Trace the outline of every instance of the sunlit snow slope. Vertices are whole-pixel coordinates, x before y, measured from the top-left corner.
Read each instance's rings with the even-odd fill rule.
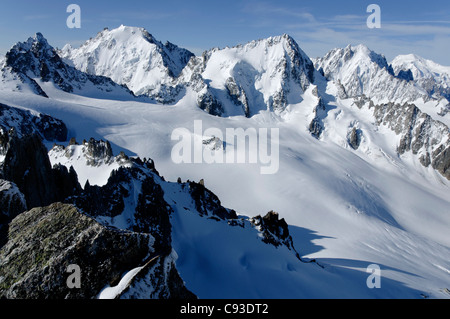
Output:
[[[178,256],[177,267],[187,287],[202,298],[218,297],[257,298],[346,298],[350,297],[373,298],[450,298],[450,235],[450,182],[431,167],[425,168],[414,155],[408,152],[400,156],[397,152],[400,136],[386,126],[377,124],[372,110],[367,104],[359,108],[352,99],[339,99],[337,84],[317,75],[315,83],[295,92],[302,95],[277,113],[262,107],[250,119],[244,116],[218,117],[206,113],[197,106],[197,91],[187,87],[184,97],[173,105],[162,105],[132,101],[119,101],[90,98],[63,92],[50,83],[37,82],[47,94],[49,99],[25,92],[0,91],[0,103],[49,114],[66,122],[70,135],[79,141],[93,137],[108,140],[116,154],[123,150],[127,155],[153,158],[160,173],[168,181],[204,179],[206,187],[219,197],[223,206],[235,209],[239,215],[254,216],[274,210],[287,220],[297,250],[303,259],[316,259],[323,268],[314,263],[299,263],[293,254],[283,248],[276,250],[254,239],[257,235],[254,231],[231,229],[225,223],[201,218],[183,211],[190,205],[183,202],[183,194],[174,205],[177,209],[172,217],[173,231],[173,246]],[[170,138],[176,128],[188,129],[194,139],[194,120],[202,120],[202,129],[215,128],[225,134],[227,128],[279,129],[279,171],[272,175],[262,175],[260,169],[263,163],[251,164],[175,164],[170,154],[176,142]],[[317,90],[326,106],[320,115],[324,130],[319,139],[312,136],[309,127],[318,103]],[[368,289],[366,268],[372,263],[382,268],[382,289]],[[354,127],[362,132],[358,150],[351,148],[347,138]],[[94,179],[95,171],[79,169],[80,180],[95,179],[99,184],[104,180],[104,170]],[[226,78],[214,77],[213,68],[205,70],[204,76],[210,76],[211,86],[219,88]],[[177,189],[166,186],[165,196],[175,199]],[[101,168],[114,169],[114,165]],[[261,76],[260,81],[270,81]]]

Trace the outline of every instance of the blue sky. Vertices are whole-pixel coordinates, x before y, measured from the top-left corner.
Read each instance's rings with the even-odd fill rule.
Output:
[[[68,42],[76,47],[106,27],[115,28],[122,24],[126,25],[144,27],[160,41],[168,41],[189,49],[198,54],[213,47],[231,46],[253,40],[286,33],[292,36],[306,53],[312,57],[322,56],[334,47],[344,47],[348,44],[365,44],[374,51],[384,54],[390,62],[398,54],[414,53],[444,65],[450,66],[450,1],[437,0],[419,1],[352,0],[342,1],[325,0],[319,1],[290,0],[268,1],[244,0],[211,1],[201,0],[173,0],[159,1],[129,0],[125,1],[83,0],[2,0],[0,7],[0,53],[4,54],[16,42],[23,41],[37,32],[41,32],[54,47],[61,47]],[[66,20],[69,15],[65,10],[70,3],[78,4],[81,8],[81,29],[69,29],[66,25]],[[371,14],[366,12],[367,6],[374,3],[381,7],[381,29],[369,29],[366,24],[367,18]]]

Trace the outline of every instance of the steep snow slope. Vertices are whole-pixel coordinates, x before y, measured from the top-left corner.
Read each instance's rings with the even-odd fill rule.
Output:
[[[81,145],[76,142],[66,147],[59,145],[55,145],[49,152],[49,158],[52,165],[61,164],[70,169],[71,165],[77,173],[80,184],[85,185],[87,181],[91,185],[97,185],[102,186],[106,184],[112,170],[117,169],[122,166],[126,167],[130,164],[126,157],[122,154],[118,156],[113,157],[111,147],[108,142],[100,141],[95,141],[93,138],[88,141],[83,141]]]
[[[231,48],[217,49],[210,50],[188,65],[180,77],[180,81],[187,83],[197,91],[200,97],[206,94],[211,94],[220,102],[222,109],[222,116],[239,115],[252,116],[263,110],[282,111],[291,103],[296,103],[300,101],[302,92],[314,81],[314,68],[312,62],[291,37],[286,35],[253,41],[244,45],[239,45]],[[202,84],[194,83],[200,79],[202,80]]]
[[[211,116],[196,107],[194,97],[188,95],[174,107],[128,102],[102,100],[76,97],[55,89],[48,99],[16,93],[1,94],[1,102],[15,103],[57,116],[68,123],[69,129],[80,140],[91,135],[101,136],[110,141],[115,150],[126,149],[142,157],[150,157],[154,159],[161,174],[174,182],[179,175],[183,180],[205,180],[206,186],[217,194],[225,207],[232,207],[240,214],[252,216],[274,209],[291,225],[295,245],[302,257],[313,258],[326,265],[336,282],[345,281],[347,289],[328,291],[309,290],[310,294],[302,290],[295,296],[353,296],[358,295],[383,297],[420,297],[419,291],[432,297],[448,297],[441,289],[450,286],[448,271],[450,265],[447,258],[450,244],[447,234],[450,225],[448,191],[449,183],[433,170],[424,168],[411,157],[398,158],[395,149],[396,135],[388,129],[374,125],[371,112],[337,101],[325,120],[331,122],[320,141],[310,135],[303,115],[312,96],[306,94],[301,103],[290,106],[291,117],[284,120],[266,111],[250,119],[243,117],[220,118]],[[170,138],[173,129],[181,127],[193,131],[193,119],[203,120],[203,129],[214,127],[224,131],[230,127],[280,128],[280,169],[276,175],[260,175],[260,164],[174,164],[171,158],[171,150],[174,143]],[[178,268],[188,287],[196,288],[201,296],[221,292],[208,283],[221,281],[224,286],[230,277],[213,271],[218,276],[210,281],[202,281],[202,288],[197,286],[198,281],[193,272],[194,266],[208,256],[203,245],[193,245],[185,257],[180,251]],[[181,246],[186,232],[195,243],[213,242],[214,228],[219,234],[223,232],[220,225],[212,226],[210,231],[182,215],[183,221],[174,223],[175,228],[186,227],[185,232],[177,231],[180,237],[173,240]],[[383,270],[383,279],[391,289],[371,291],[365,287],[365,268],[372,263],[378,263]],[[357,151],[351,150],[344,142],[349,126],[356,119],[364,132],[364,141]],[[227,251],[231,269],[241,270],[239,277],[249,273],[245,260],[251,260],[252,254],[242,254],[242,263],[237,263],[233,251]],[[242,291],[242,296],[268,296],[254,286]],[[327,278],[321,271],[311,271],[310,286]],[[210,270],[224,266],[212,257],[207,262]],[[222,296],[228,296],[229,290],[224,290]],[[192,226],[199,230],[191,232]]]
[[[125,87],[117,84],[107,77],[86,74],[63,62],[57,52],[47,41],[41,33],[37,33],[25,42],[20,42],[14,45],[7,53],[2,69],[2,81],[4,84],[4,89],[17,91],[32,92],[41,96],[48,97],[47,93],[41,88],[45,84],[51,84],[61,90],[66,92],[93,97],[107,97],[113,99],[135,99],[136,97]]]
[[[396,74],[402,71],[406,72],[410,70],[414,81],[427,92],[430,96],[434,96],[435,98],[439,98],[443,97],[450,101],[450,67],[443,66],[436,63],[413,54],[408,55],[401,55],[396,57],[392,62],[392,66]]]
[[[325,269],[313,264],[299,264],[292,253],[283,247],[275,251],[264,245],[253,228],[231,228],[227,223],[203,218],[190,212],[192,205],[177,185],[163,183],[166,199],[175,211],[172,219],[174,248],[178,254],[177,267],[188,288],[202,297],[234,297],[236,283],[249,283],[239,287],[239,297],[356,297],[450,298],[445,289],[450,287],[449,270],[450,241],[448,234],[450,223],[448,190],[450,182],[430,166],[426,168],[410,151],[398,156],[398,150],[402,137],[387,125],[380,125],[368,101],[361,103],[340,93],[343,87],[319,77],[305,77],[304,86],[294,84],[289,91],[279,84],[295,82],[289,62],[269,71],[252,64],[257,54],[251,58],[236,48],[211,51],[211,56],[202,58],[206,63],[195,64],[200,59],[192,59],[180,77],[197,78],[174,105],[162,105],[132,101],[117,101],[73,95],[56,88],[50,83],[41,84],[49,99],[32,94],[4,91],[0,92],[0,103],[27,108],[57,117],[67,123],[69,134],[79,141],[93,137],[109,140],[115,153],[123,149],[128,155],[154,158],[158,171],[169,181],[204,179],[206,187],[219,196],[223,206],[235,209],[239,215],[254,216],[274,209],[289,223],[295,246],[302,258],[316,259]],[[172,131],[182,127],[185,136],[196,140],[210,141],[213,134],[202,134],[206,129],[212,128],[225,134],[227,128],[255,129],[261,136],[264,129],[279,128],[279,140],[272,145],[279,148],[279,170],[273,175],[261,175],[261,167],[265,165],[259,156],[257,163],[191,164],[175,164],[171,154],[176,141],[171,140]],[[245,86],[247,79],[262,81],[254,90],[263,93],[290,92],[294,96],[277,112],[260,105],[248,119],[245,112],[230,108],[230,117],[211,116],[198,107],[199,93],[205,88],[210,95],[222,99],[228,75],[232,75],[240,93],[253,86]],[[357,73],[368,84],[371,91],[381,93],[386,84],[413,90],[406,80],[395,79],[382,59],[373,57],[371,61],[363,59],[355,60],[354,72],[362,60],[373,74]],[[375,263],[382,268],[382,289],[368,290],[366,267]],[[323,129],[318,136],[313,137],[309,126],[315,118]],[[247,63],[241,78],[236,70],[238,56]],[[192,155],[197,145],[203,149],[221,151],[207,143],[193,143]],[[362,48],[347,50],[352,57],[371,52]],[[266,44],[256,41],[253,46],[265,54]],[[80,169],[79,177],[87,181],[91,172]],[[195,131],[194,120],[202,120],[202,132]],[[286,51],[266,48],[278,58]],[[72,160],[61,157],[53,159],[69,166]],[[221,145],[230,150],[237,143],[233,140]],[[367,85],[352,87],[358,96]],[[360,143],[349,143],[354,131]],[[102,165],[105,173],[115,166]],[[388,83],[377,82],[378,75]],[[410,96],[398,95],[399,101]],[[338,55],[336,60],[338,66],[342,58]],[[248,73],[252,68],[261,73]],[[220,64],[220,55],[227,58]],[[205,272],[198,272],[199,264]],[[214,74],[214,69],[225,74]],[[264,281],[262,277],[274,279]],[[260,80],[267,75],[267,81]]]
[[[164,45],[142,28],[123,26],[112,30],[106,29],[98,33],[96,37],[88,41],[78,48],[73,48],[67,44],[60,52],[63,58],[80,70],[92,75],[100,75],[108,77],[117,83],[125,85],[137,95],[147,95],[152,96],[156,95],[166,86],[171,84],[174,79],[178,76],[193,54],[187,50],[178,47],[168,42]]]
[[[315,60],[315,65],[318,70],[320,69],[327,78],[336,82],[339,89],[339,96],[342,98],[357,97],[363,95],[369,98],[376,104],[390,102],[399,102],[397,103],[412,102],[427,97],[426,92],[417,88],[410,82],[397,78],[394,73],[392,66],[387,63],[385,57],[372,51],[364,45],[360,45],[353,47],[350,45],[343,49],[335,49],[331,51],[322,58]]]
[[[201,57],[194,57],[192,53],[169,43],[163,45],[142,28],[122,26],[111,31],[106,29],[77,49],[66,46],[60,53],[66,60],[80,70],[90,74],[108,76],[118,83],[127,85],[136,95],[146,94],[163,103],[175,103],[186,93],[186,88],[192,88],[197,94],[197,105],[212,114],[224,116],[239,115],[252,116],[262,110],[270,109],[279,111],[284,109],[288,104],[299,101],[301,92],[313,81],[314,68],[311,61],[290,36],[286,35],[253,41],[245,45],[221,49],[216,48],[206,52]]]

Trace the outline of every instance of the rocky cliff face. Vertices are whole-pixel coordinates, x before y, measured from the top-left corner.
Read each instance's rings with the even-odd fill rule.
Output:
[[[13,183],[5,180],[0,179],[0,201],[1,205],[0,210],[0,248],[7,242],[8,230],[8,226],[11,220],[21,213],[26,211],[26,203],[24,195],[20,191],[17,186]]]
[[[75,298],[95,298],[106,284],[115,285],[120,279],[123,273],[134,268],[145,264],[145,259],[152,257],[152,237],[148,235],[110,229],[101,225],[94,220],[82,214],[73,206],[56,203],[44,208],[35,208],[20,215],[11,222],[9,229],[9,241],[0,251],[0,296],[8,298],[54,299]],[[77,265],[81,268],[80,289],[70,289],[67,284],[68,276],[68,265]]]
[[[199,107],[214,115],[226,116],[231,115],[243,115],[249,118],[262,110],[283,111],[289,103],[294,103],[300,101],[300,94],[314,82],[314,67],[312,62],[291,37],[285,34],[281,36],[268,38],[229,48],[220,49],[216,48],[205,52],[201,57],[192,58],[178,78],[176,82],[193,89],[196,93]]]
[[[349,45],[345,48],[334,49],[324,56],[315,61],[315,66],[328,80],[336,82],[340,89],[340,98],[354,98],[364,96],[371,99],[374,103],[389,102],[399,102],[397,103],[412,102],[421,98],[428,98],[426,92],[414,86],[414,83],[397,77],[391,65],[387,62],[385,57],[372,51],[364,45],[353,47]]]
[[[20,42],[15,45],[7,52],[3,71],[7,73],[10,77],[15,76],[25,85],[30,86],[32,91],[44,97],[48,97],[45,91],[38,83],[38,81],[53,83],[62,90],[69,93],[77,92],[83,94],[93,90],[98,93],[102,92],[107,94],[113,92],[117,95],[130,98],[134,95],[125,87],[117,84],[107,77],[87,74],[78,70],[64,62],[53,47],[47,41],[41,33],[36,33],[34,37],[30,37],[26,42]]]
[[[48,141],[53,141],[62,142],[67,140],[67,128],[64,122],[48,115],[39,113],[33,113],[30,111],[13,107],[0,103],[0,154],[6,154],[6,147],[9,141],[9,135],[12,134],[21,137],[27,135],[37,134],[42,138]],[[12,128],[14,132],[9,132]]]
[[[5,156],[2,175],[5,179],[15,183],[18,187],[25,197],[28,209],[35,207],[48,205],[56,201],[61,200],[67,196],[76,192],[81,189],[75,171],[66,168],[61,166],[52,168],[47,154],[47,150],[38,135],[30,135],[22,138],[14,137],[9,141],[8,151]]]
[[[348,46],[343,49],[334,49],[325,56],[315,61],[315,66],[328,80],[333,82],[337,90],[337,98],[342,100],[352,99],[359,108],[365,106],[372,110],[376,125],[385,125],[402,138],[396,150],[400,156],[410,151],[420,162],[425,167],[432,167],[448,179],[449,157],[449,127],[438,120],[447,114],[446,109],[445,90],[448,78],[445,72],[446,68],[438,66],[414,56],[399,57],[394,60],[394,67],[386,62],[385,57],[370,50],[362,45],[354,47]],[[354,149],[358,149],[362,132],[355,127],[348,133],[348,143]],[[314,121],[309,128],[314,136],[322,128],[319,121]],[[424,82],[434,80],[434,86],[440,85],[439,89],[427,88]],[[427,110],[433,113],[428,114],[422,111],[418,106],[428,103]],[[444,71],[436,73],[439,68]]]
[[[162,102],[167,102],[171,99],[165,101],[165,97],[176,95],[175,85],[172,89],[172,83],[194,54],[169,42],[164,44],[156,40],[149,32],[142,28],[123,26],[113,30],[105,29],[98,33],[96,37],[86,42],[79,49],[66,46],[60,51],[61,56],[78,69],[93,76],[98,75],[105,76],[120,84],[125,85],[137,95],[145,95],[153,97]]]
[[[406,104],[402,105],[391,103],[378,105],[374,106],[374,115],[379,125],[384,125],[388,127],[398,135],[401,135],[401,140],[398,149],[398,153],[402,155],[410,151],[419,158],[422,165],[426,167],[431,166],[448,179],[450,179],[450,131],[448,127],[441,122],[434,120],[427,114],[423,112],[413,104]]]
[[[206,218],[228,223],[229,227],[243,226],[246,222],[233,211],[223,207],[218,197],[205,187],[204,182],[168,183],[158,173],[152,160],[128,159],[127,164],[113,170],[105,186],[92,186],[87,182],[83,190],[78,183],[76,172],[61,165],[50,166],[49,159],[39,137],[32,135],[12,140],[5,159],[2,175],[8,180],[1,180],[0,198],[2,202],[0,238],[0,298],[62,299],[67,298],[175,298],[192,299],[196,297],[185,285],[176,267],[177,254],[172,247],[172,221],[174,212],[178,210],[176,201],[185,196],[186,214],[196,213],[199,219]],[[254,231],[263,234],[263,241],[272,246],[286,245],[300,259],[294,248],[286,222],[272,212],[263,217],[255,217],[250,224]],[[85,145],[92,144],[92,158],[103,158],[108,151],[107,143],[92,139]],[[67,284],[70,274],[69,265],[76,265],[81,271],[80,279],[81,289]]]

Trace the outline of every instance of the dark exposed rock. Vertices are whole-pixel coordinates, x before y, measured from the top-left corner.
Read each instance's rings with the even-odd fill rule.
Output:
[[[263,217],[259,216],[254,217],[252,220],[253,225],[259,227],[263,235],[263,241],[266,243],[271,244],[277,247],[283,245],[287,246],[290,250],[291,249],[295,250],[293,246],[292,238],[290,235],[288,225],[284,219],[279,219],[279,214],[273,211],[271,211]]]
[[[203,110],[212,115],[219,116],[221,116],[224,112],[223,107],[220,101],[216,98],[209,92],[206,93],[201,95],[198,98],[197,105],[198,103],[199,108]]]
[[[8,225],[15,217],[26,210],[26,203],[24,195],[20,191],[17,186],[13,183],[5,180],[0,179],[0,242],[0,248],[7,242]]]
[[[310,133],[316,138],[319,139],[322,133],[324,128],[323,127],[320,120],[316,117],[315,117],[310,124],[309,129]]]
[[[107,184],[101,187],[96,185],[91,186],[88,181],[87,181],[83,191],[81,193],[67,199],[66,201],[73,204],[84,212],[92,216],[105,216],[113,218],[121,214],[125,207],[124,198],[130,197],[130,192],[127,188],[127,186],[131,181],[131,177],[125,169],[120,168],[112,172]]]
[[[19,214],[26,210],[26,204],[24,195],[20,191],[16,185],[12,182],[0,179],[0,204],[1,202],[0,211],[0,219],[4,220],[2,216],[6,219],[11,220]]]
[[[411,70],[409,68],[406,72],[406,70],[400,70],[398,73],[397,78],[404,80],[408,82],[410,81],[414,81],[414,77]]]
[[[165,299],[188,300],[193,300],[198,298],[185,287],[184,283],[176,269],[172,256],[168,255],[163,257],[158,256],[148,262],[138,274],[134,277],[132,281],[124,291],[116,298],[125,299]],[[142,287],[146,287],[149,289],[142,289]]]
[[[205,216],[216,216],[222,220],[227,219],[236,219],[237,217],[234,211],[229,211],[222,206],[220,201],[218,197],[204,186],[200,183],[190,182],[188,180],[189,191],[195,203],[196,209],[200,215]]]
[[[397,150],[400,155],[410,151],[415,155],[418,155],[420,163],[427,167],[430,165],[445,177],[450,180],[450,173],[449,169],[450,163],[450,131],[448,127],[441,122],[432,119],[428,114],[424,113],[414,104],[403,104],[403,105],[391,103],[379,105],[374,106],[374,114],[378,125],[384,125],[388,127],[401,137],[399,145]]]
[[[155,181],[153,177],[149,176],[142,181],[141,193],[139,194],[138,201],[135,211],[135,218],[136,222],[133,228],[134,231],[151,233],[155,239],[154,249],[163,254],[168,254],[171,249],[171,228],[170,217],[172,210],[168,203],[164,199],[164,193],[160,186]]]
[[[14,128],[16,134],[20,137],[27,135],[36,134],[40,135],[44,139],[50,141],[57,141],[61,142],[67,140],[67,133],[68,131],[65,123],[60,120],[44,114],[39,113],[37,114],[33,114],[29,111],[13,107],[0,103],[0,129],[3,133],[0,132],[0,152],[9,139],[8,132],[11,128]]]
[[[362,133],[361,130],[360,130],[355,127],[354,126],[349,135],[348,140],[349,145],[355,150],[357,150],[359,147],[361,143],[361,137]]]
[[[245,92],[241,86],[238,86],[232,77],[228,78],[225,85],[228,93],[231,98],[231,99],[236,105],[241,107],[246,117],[250,117],[250,111],[247,97]]]
[[[319,99],[318,100],[317,104],[314,109],[314,114],[315,116],[311,122],[309,126],[309,130],[312,135],[313,136],[318,139],[319,139],[324,129],[324,126],[323,119],[327,117],[327,106],[320,95],[317,88],[318,87],[314,88],[312,92],[314,96],[315,96]]]
[[[281,111],[285,109],[287,107],[288,103],[287,97],[288,89],[282,89],[272,95],[270,101],[269,108],[274,111]]]
[[[25,197],[28,210],[29,209],[40,206],[46,206],[54,202],[59,201],[81,189],[75,172],[72,168],[69,172],[66,168],[58,167],[52,169],[50,161],[48,157],[47,150],[38,135],[30,135],[22,138],[14,137],[10,139],[7,151],[3,165],[3,178],[16,184]]]
[[[78,181],[78,177],[76,172],[72,166],[68,170],[65,166],[58,164],[53,167],[52,171],[55,178],[55,182],[57,191],[58,200],[62,200],[68,197],[78,193],[82,190],[80,185]]]
[[[106,284],[117,282],[124,272],[144,264],[144,260],[149,257],[152,252],[150,248],[151,236],[143,234],[115,230],[102,226],[94,220],[80,213],[73,206],[56,203],[48,207],[35,209],[21,214],[11,222],[9,230],[9,241],[0,251],[0,297],[33,299],[94,298]],[[81,289],[69,289],[67,285],[67,267],[72,264],[80,266],[81,272]]]
[[[4,130],[0,129],[0,155],[5,155],[7,150],[8,142],[9,144],[9,135],[7,131],[2,131]]]
[[[444,176],[448,179],[450,180],[450,146],[445,147],[442,145],[431,155],[433,156],[432,163],[432,167],[437,170]]]
[[[47,150],[37,135],[31,135],[20,139],[16,138],[11,139],[8,150],[5,157],[3,168],[3,174],[5,179],[14,182],[25,196],[28,208],[48,205],[56,201],[57,195],[56,185],[51,166],[50,161],[47,154]]]
[[[113,156],[113,152],[110,144],[108,141],[96,140],[92,137],[86,144],[85,142],[86,148],[86,154],[88,158],[87,165],[93,166],[97,166],[99,158],[105,162],[108,162]]]

